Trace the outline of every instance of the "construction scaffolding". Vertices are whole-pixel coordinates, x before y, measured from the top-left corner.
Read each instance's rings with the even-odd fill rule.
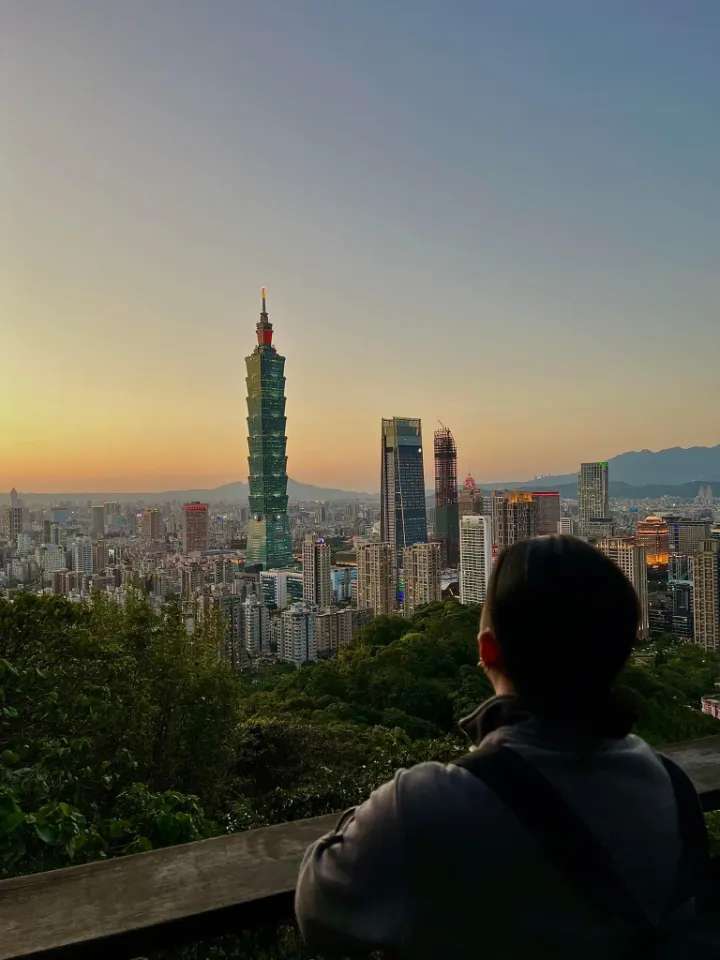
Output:
[[[459,527],[457,473],[457,453],[454,438],[449,428],[442,426],[434,432],[435,494],[435,539],[440,542],[443,567],[456,567],[459,561]]]

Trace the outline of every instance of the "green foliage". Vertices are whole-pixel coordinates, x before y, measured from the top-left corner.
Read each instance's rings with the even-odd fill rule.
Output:
[[[177,607],[170,606],[159,616],[142,599],[130,597],[124,609],[99,597],[89,608],[60,599],[19,595],[13,603],[0,602],[0,869],[6,874],[39,869],[196,838],[214,829],[195,798],[182,796],[186,792],[201,794],[206,808],[224,807],[231,788],[227,778],[233,755],[233,736],[239,714],[236,680],[217,656],[217,639],[210,630],[188,637]]]
[[[465,749],[456,722],[490,694],[489,684],[477,665],[476,637],[479,611],[452,600],[427,606],[410,619],[382,616],[366,627],[357,642],[334,659],[297,669],[279,663],[251,673],[234,674],[218,657],[220,634],[214,622],[188,637],[176,603],[155,614],[144,599],[132,596],[122,608],[99,596],[89,607],[60,599],[19,594],[13,603],[0,602],[0,875],[11,875],[194,840],[228,830],[237,830],[340,810],[359,802],[400,768],[426,760],[447,761]],[[699,697],[711,690],[720,672],[719,659],[690,645],[679,645],[665,639],[643,649],[621,678],[638,705],[640,734],[659,744],[715,733],[718,724],[698,711]]]
[[[621,683],[631,690],[636,701],[639,717],[636,732],[655,745],[696,738],[720,732],[717,721],[699,711],[701,696],[712,691],[720,676],[720,657],[692,644],[679,642],[666,637],[645,647],[623,673]]]

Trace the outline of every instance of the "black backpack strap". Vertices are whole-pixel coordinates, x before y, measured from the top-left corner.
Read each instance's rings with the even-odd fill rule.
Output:
[[[698,795],[689,777],[679,766],[662,754],[657,755],[663,764],[672,784],[676,803],[679,833],[682,845],[682,851],[678,869],[675,887],[669,907],[672,910],[694,897],[700,897],[705,894],[709,876],[710,863],[708,834]]]
[[[593,834],[541,772],[514,750],[502,746],[471,752],[454,762],[483,781],[530,832],[547,858],[564,877],[571,887],[604,913],[624,918],[638,934],[654,936],[656,929],[648,918],[644,908],[627,885],[614,864],[609,851]]]

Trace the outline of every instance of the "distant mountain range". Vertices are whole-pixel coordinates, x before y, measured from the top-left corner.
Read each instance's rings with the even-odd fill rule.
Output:
[[[712,447],[668,448],[658,451],[643,450],[625,452],[608,460],[610,480],[635,486],[679,484],[699,482],[720,482],[720,444]],[[544,476],[528,481],[523,485],[562,486],[576,483],[576,473],[550,476]]]
[[[625,452],[608,460],[611,496],[622,498],[657,497],[667,495],[683,499],[695,497],[700,486],[708,483],[717,484],[720,495],[720,444],[711,447],[671,448],[658,451],[645,450]],[[107,501],[159,503],[170,501],[202,500],[212,503],[238,501],[247,501],[248,489],[246,482],[234,482],[210,489],[177,490],[158,492],[105,493],[87,492],[37,494],[21,492],[24,500],[30,504],[55,500],[100,502]],[[349,491],[306,484],[288,479],[288,494],[292,501],[378,500],[378,493]],[[577,481],[576,473],[538,477],[525,481],[497,482],[480,482],[482,488],[558,489],[563,496],[575,497]],[[8,493],[0,494],[0,504],[9,502]]]
[[[64,492],[37,494],[20,491],[23,501],[29,505],[54,501],[95,502],[105,502],[109,501],[128,502],[142,501],[149,504],[156,504],[172,501],[186,502],[196,500],[213,503],[239,501],[248,502],[248,484],[239,481],[208,489],[203,488],[154,492]],[[291,501],[326,501],[370,500],[377,497],[377,494],[342,490],[301,483],[288,478],[288,493]],[[0,503],[9,503],[9,494],[5,493],[0,496]]]

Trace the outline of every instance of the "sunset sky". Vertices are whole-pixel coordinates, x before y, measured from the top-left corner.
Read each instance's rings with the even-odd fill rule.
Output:
[[[605,458],[628,449],[719,443],[720,352],[720,4],[714,1],[514,0],[326,0],[0,0],[0,85],[4,115],[0,170],[0,490],[147,490],[214,485],[247,477],[244,357],[253,347],[261,284],[267,284],[278,349],[287,357],[289,474],[305,482],[372,490],[379,485],[379,429],[381,416],[422,416],[428,449],[438,419],[453,429],[459,447],[459,468],[487,481],[574,470],[581,459]]]

